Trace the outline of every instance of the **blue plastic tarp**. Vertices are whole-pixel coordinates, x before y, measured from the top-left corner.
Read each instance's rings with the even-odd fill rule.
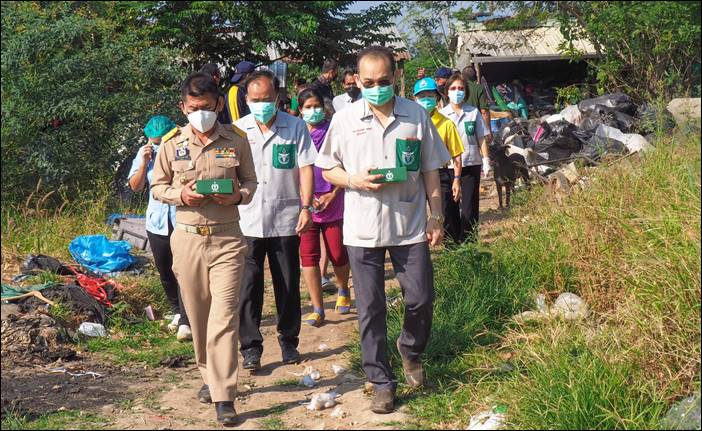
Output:
[[[69,252],[78,263],[96,274],[102,274],[125,270],[135,263],[135,258],[129,253],[132,245],[125,241],[112,241],[103,235],[83,235],[75,238],[69,245]]]

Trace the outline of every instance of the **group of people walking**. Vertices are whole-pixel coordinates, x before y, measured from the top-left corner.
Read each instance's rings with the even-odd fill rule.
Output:
[[[328,59],[314,83],[297,82],[293,103],[286,112],[280,109],[281,91],[276,75],[249,62],[238,63],[227,92],[220,94],[218,68],[209,66],[187,77],[181,85],[180,108],[189,123],[180,127],[164,116],[154,116],[144,129],[149,142],[138,151],[129,177],[134,191],[150,186],[146,225],[157,269],[173,310],[172,326],[182,341],[192,337],[196,359],[204,384],[197,395],[200,402],[214,403],[219,423],[234,424],[239,347],[243,358],[242,369],[255,370],[260,368],[264,341],[260,329],[264,299],[264,262],[268,259],[277,313],[277,331],[283,364],[299,362],[299,336],[302,323],[319,328],[326,319],[322,293],[327,261],[331,261],[337,282],[336,313],[347,314],[351,309],[350,273],[360,327],[363,369],[375,389],[370,409],[380,414],[393,411],[397,381],[388,361],[384,260],[387,252],[404,295],[405,321],[397,345],[402,358],[405,381],[412,386],[423,386],[426,380],[421,359],[430,335],[434,294],[430,247],[441,243],[445,233],[456,243],[476,239],[480,174],[491,169],[486,157],[489,134],[479,108],[466,103],[471,87],[462,73],[450,73],[440,84],[432,78],[419,79],[414,87],[415,102],[395,95],[395,61],[391,49],[373,45],[358,53],[356,67],[341,72],[344,93],[334,96],[332,84],[338,77],[338,63]],[[232,180],[232,193],[198,193],[198,180]],[[302,317],[300,287],[301,274],[309,293],[313,311]],[[401,169],[404,180],[393,179],[386,168]]]

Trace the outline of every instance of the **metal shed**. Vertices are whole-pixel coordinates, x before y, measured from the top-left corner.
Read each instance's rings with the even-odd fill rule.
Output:
[[[474,23],[465,31],[459,33],[457,37],[456,58],[456,64],[460,66],[471,64],[475,65],[477,73],[480,74],[480,65],[492,63],[512,63],[558,61],[565,61],[569,59],[563,53],[566,46],[566,41],[557,25],[552,23],[530,28],[511,30],[487,30],[484,23]],[[573,46],[579,53],[582,59],[594,58],[598,57],[598,53],[590,41],[583,39],[573,41]]]

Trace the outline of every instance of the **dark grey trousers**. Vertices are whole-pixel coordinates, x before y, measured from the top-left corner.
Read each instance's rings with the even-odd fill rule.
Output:
[[[399,340],[402,355],[413,360],[419,360],[428,343],[432,321],[434,292],[433,279],[433,269],[427,242],[403,246],[371,248],[347,246],[350,260],[359,321],[362,353],[362,364],[369,381],[377,386],[396,385],[388,357],[386,312],[387,311],[385,289],[384,264],[386,249],[389,253],[394,271],[401,287],[405,308],[403,328]]]

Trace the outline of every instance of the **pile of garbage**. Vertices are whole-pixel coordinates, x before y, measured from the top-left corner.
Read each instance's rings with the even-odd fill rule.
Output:
[[[7,306],[3,304],[3,317],[1,325],[2,366],[7,367],[17,364],[24,365],[48,363],[60,360],[71,360],[75,358],[76,352],[72,347],[72,338],[65,327],[49,316],[36,309],[23,314],[16,308],[6,311]]]
[[[559,113],[526,120],[518,117],[503,125],[493,136],[493,145],[507,147],[508,154],[519,154],[524,157],[527,166],[543,177],[576,160],[583,160],[586,164],[595,165],[605,155],[624,155],[650,149],[652,144],[640,133],[648,134],[652,132],[652,118],[659,114],[647,105],[636,106],[628,95],[621,93],[612,93],[595,98],[584,100],[577,105],[569,105]]]
[[[102,328],[103,334],[108,312],[121,286],[117,282],[107,279],[80,265],[68,265],[53,257],[45,255],[29,255],[21,267],[21,273],[14,277],[11,284],[2,283],[2,366],[25,365],[75,359],[76,351],[71,347],[80,334],[91,335],[95,333],[94,328]],[[46,272],[58,275],[60,280],[41,284],[21,285],[34,276]],[[101,258],[112,263],[116,260],[103,257]],[[96,270],[99,266],[87,265]]]

